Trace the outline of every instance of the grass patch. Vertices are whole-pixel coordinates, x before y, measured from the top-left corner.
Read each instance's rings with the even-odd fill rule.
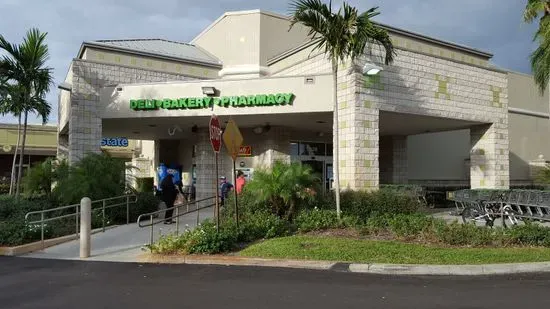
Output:
[[[331,261],[366,263],[422,264],[439,264],[443,265],[476,264],[537,262],[550,261],[550,248],[447,248],[427,245],[411,244],[393,241],[378,241],[332,237],[306,236],[292,236],[267,240],[250,246],[238,253],[241,256],[267,258],[301,259]]]

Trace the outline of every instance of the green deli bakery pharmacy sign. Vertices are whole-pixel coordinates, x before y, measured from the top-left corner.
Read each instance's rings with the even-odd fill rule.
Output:
[[[292,105],[295,97],[293,93],[281,93],[277,94],[267,94],[235,96],[215,97],[206,97],[166,99],[134,99],[130,100],[130,107],[132,110],[141,111],[165,109],[172,110],[199,109],[203,109],[210,108],[214,105],[222,107],[244,107],[267,106],[275,106]]]

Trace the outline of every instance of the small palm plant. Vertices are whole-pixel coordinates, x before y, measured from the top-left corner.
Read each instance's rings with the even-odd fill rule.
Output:
[[[314,187],[319,183],[319,179],[313,172],[312,168],[306,165],[299,163],[291,163],[275,162],[271,170],[259,170],[254,172],[254,178],[245,188],[246,192],[256,197],[256,202],[264,204],[271,208],[272,212],[282,218],[286,218],[287,220],[291,220],[295,214],[297,205],[302,201],[312,200],[314,197]]]

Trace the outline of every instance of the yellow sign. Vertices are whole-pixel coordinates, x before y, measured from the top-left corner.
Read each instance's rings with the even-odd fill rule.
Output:
[[[234,161],[239,154],[239,151],[243,142],[243,138],[237,125],[231,118],[226,126],[225,130],[222,137],[225,145],[228,151],[231,155]]]

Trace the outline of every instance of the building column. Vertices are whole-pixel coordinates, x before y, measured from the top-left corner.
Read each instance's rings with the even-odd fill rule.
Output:
[[[350,62],[346,62],[338,73],[338,84],[336,89],[338,98],[339,113],[338,118],[340,148],[333,151],[339,151],[340,160],[339,165],[341,190],[377,190],[379,185],[379,111],[375,97],[369,92],[364,90],[363,74],[350,72]]]
[[[202,129],[195,135],[197,136],[196,143],[196,172],[197,176],[196,183],[196,196],[197,200],[208,198],[216,195],[218,186],[214,187],[215,168],[214,155],[210,141],[208,129]],[[220,173],[223,169],[222,160],[219,161]]]
[[[99,100],[98,90],[100,86],[97,79],[90,78],[91,72],[90,64],[85,64],[77,62],[73,62],[73,91],[71,92],[70,109],[70,121],[68,137],[69,159],[69,165],[77,162],[90,153],[101,153],[100,145],[102,136],[102,122],[98,112]]]
[[[393,160],[392,169],[392,184],[406,184],[408,181],[408,172],[407,149],[407,136],[392,136],[392,162]]]
[[[509,189],[509,160],[508,137],[508,131],[506,126],[500,122],[491,124],[474,126],[470,130],[471,145],[470,160],[470,184],[472,189],[479,189],[483,188],[492,189]]]

